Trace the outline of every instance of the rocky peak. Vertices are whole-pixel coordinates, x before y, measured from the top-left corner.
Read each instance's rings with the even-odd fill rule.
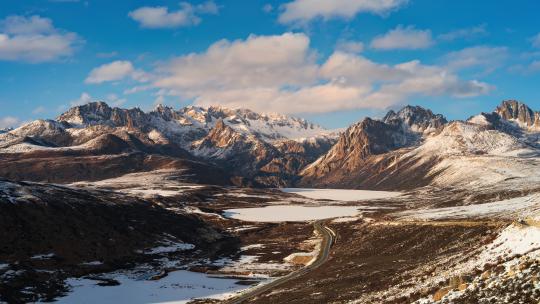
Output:
[[[2,128],[4,129],[0,129],[0,134],[9,132],[13,130],[13,128]]]
[[[540,128],[540,113],[536,112],[531,109],[525,104],[515,100],[505,100],[496,108],[494,112],[498,114],[502,119],[517,122],[520,126],[530,128]]]
[[[315,163],[319,168],[311,168],[316,171],[320,169],[325,170],[331,170],[339,168],[346,168],[352,170],[362,162],[367,157],[371,155],[384,153],[399,147],[399,140],[395,139],[396,133],[396,128],[387,124],[382,121],[369,118],[365,119],[351,126],[345,132],[341,134],[336,144],[320,159]]]
[[[160,117],[167,121],[169,121],[173,119],[175,113],[173,108],[167,106],[161,105],[163,104],[158,104],[155,108],[153,112],[154,113],[158,114]]]
[[[99,102],[92,102],[79,106],[74,107],[59,116],[57,120],[61,122],[67,122],[76,125],[107,125],[115,127],[127,127],[132,128],[139,127],[143,127],[148,119],[145,113],[138,108],[129,109],[113,108],[109,107],[105,102],[97,101]]]
[[[439,114],[434,114],[431,110],[418,106],[412,106],[408,105],[397,112],[389,111],[383,119],[384,122],[391,125],[400,125],[405,129],[417,133],[431,133],[441,128],[447,121],[443,115]]]
[[[83,105],[77,106],[71,108],[67,111],[59,116],[57,120],[62,121],[68,122],[74,124],[87,124],[93,121],[104,120],[110,118],[111,113],[112,109],[104,102],[99,101],[97,102],[91,102]]]
[[[240,141],[242,136],[224,123],[223,119],[219,119],[215,125],[210,131],[208,135],[205,139],[206,145],[211,144],[210,145],[215,147],[222,148],[233,146],[236,142]]]

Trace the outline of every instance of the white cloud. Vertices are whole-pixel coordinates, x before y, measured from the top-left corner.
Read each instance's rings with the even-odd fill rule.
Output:
[[[480,36],[487,35],[488,33],[486,29],[486,24],[483,24],[472,27],[459,29],[442,34],[438,36],[438,39],[445,41],[451,41],[459,39],[471,39]]]
[[[101,58],[109,58],[116,57],[118,54],[118,52],[114,51],[110,52],[101,52],[96,54],[96,57]]]
[[[112,93],[107,95],[106,100],[111,106],[117,107],[121,106],[127,102],[127,99],[125,98],[119,98],[116,94]]]
[[[39,106],[33,109],[32,114],[42,114],[46,112],[46,108],[43,106]]]
[[[501,66],[504,63],[508,56],[508,47],[479,46],[475,46],[452,52],[445,56],[445,60],[449,68],[455,70],[470,68],[481,68],[486,70],[486,72],[490,72]]]
[[[150,80],[150,76],[142,70],[136,70],[133,65],[130,61],[123,61],[119,60],[106,64],[104,64],[98,67],[93,69],[89,74],[85,80],[85,83],[93,84],[97,84],[105,82],[116,81],[124,79],[130,77],[135,80],[141,82],[146,82]]]
[[[206,52],[178,57],[162,65],[157,71],[163,75],[156,83],[158,87],[183,90],[198,95],[210,90],[232,89],[250,87],[261,87],[298,86],[312,83],[316,81],[317,66],[313,55],[309,48],[309,38],[303,34],[286,33],[278,36],[256,36],[252,35],[245,40],[230,41],[222,40],[211,45]]]
[[[164,95],[158,95],[154,101],[153,104],[156,105],[163,104],[165,103],[165,99]]]
[[[21,122],[18,118],[10,116],[5,116],[7,117],[0,117],[0,129],[10,128],[14,128],[20,125],[21,123]]]
[[[143,85],[139,86],[135,86],[130,88],[123,91],[123,94],[127,95],[132,94],[133,94],[149,90],[153,88],[153,86],[151,85]]]
[[[530,38],[531,43],[533,47],[538,48],[540,48],[540,33],[539,33],[534,36]]]
[[[83,105],[88,103],[92,101],[92,98],[89,93],[83,92],[79,98],[74,100],[72,100],[69,102],[71,107],[73,107]]]
[[[391,30],[385,34],[374,38],[371,42],[370,46],[375,49],[387,50],[396,49],[406,49],[411,50],[428,48],[434,44],[430,30],[418,30],[411,26],[405,27],[399,26],[392,30]]]
[[[171,11],[166,7],[161,6],[155,7],[142,7],[128,13],[129,17],[136,21],[144,28],[173,28],[185,26],[197,25],[201,21],[200,14],[216,14],[219,12],[219,8],[213,1],[209,1],[202,4],[195,5],[185,2],[180,3],[180,9],[175,11]]]
[[[529,63],[526,65],[520,64],[509,67],[509,71],[514,73],[518,73],[524,75],[528,75],[536,73],[540,71],[540,60],[533,60],[533,61]]]
[[[89,93],[85,92],[83,92],[80,96],[79,98],[69,101],[69,106],[73,107],[83,105],[94,101],[101,100],[107,102],[109,105],[117,107],[122,105],[126,103],[127,99],[123,98],[119,98],[118,95],[112,93],[107,95],[106,98],[96,98],[92,97]],[[58,110],[65,110],[67,107],[65,105],[58,107]]]
[[[270,4],[265,4],[262,8],[262,9],[265,13],[269,13],[273,11],[274,7]]]
[[[408,0],[334,0],[330,1],[326,0],[295,0],[283,5],[283,12],[279,17],[279,22],[285,24],[298,23],[302,24],[317,18],[321,18],[325,20],[333,18],[342,18],[349,19],[360,13],[364,13],[384,14],[396,9],[408,2]]]
[[[364,48],[364,44],[362,42],[356,41],[352,41],[340,40],[336,45],[336,50],[352,53],[358,53],[362,52]]]
[[[350,109],[369,108],[384,108],[402,103],[415,96],[439,96],[468,97],[489,93],[494,87],[476,80],[466,81],[445,67],[424,65],[416,60],[394,65],[379,64],[353,52],[336,51],[320,65],[316,62],[314,53],[309,46],[309,38],[304,34],[285,33],[281,35],[271,36],[251,36],[244,40],[231,41],[221,40],[212,45],[204,52],[181,56],[164,63],[153,73],[156,78],[152,85],[160,91],[158,96],[172,95],[191,100],[198,105],[221,105],[229,107],[244,107],[266,112],[271,111],[285,113],[317,113]]]
[[[26,17],[20,16],[10,16],[0,21],[0,60],[21,61],[31,62],[35,63],[55,60],[71,56],[78,45],[83,41],[74,33],[67,32],[56,29],[50,19],[37,16]]]

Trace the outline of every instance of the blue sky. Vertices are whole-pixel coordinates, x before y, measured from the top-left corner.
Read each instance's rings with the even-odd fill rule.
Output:
[[[264,0],[164,1],[21,0],[0,2],[0,127],[13,126],[37,118],[53,118],[71,106],[94,100],[103,100],[122,107],[139,107],[147,111],[160,102],[176,107],[193,104],[204,106],[218,104],[230,107],[246,107],[258,111],[282,112],[307,118],[330,128],[343,127],[366,116],[382,116],[389,109],[395,109],[407,104],[423,105],[452,119],[463,119],[482,111],[491,111],[502,99],[518,99],[540,111],[540,92],[537,87],[540,79],[540,2],[520,0],[509,1],[421,0],[295,0],[273,1]]]

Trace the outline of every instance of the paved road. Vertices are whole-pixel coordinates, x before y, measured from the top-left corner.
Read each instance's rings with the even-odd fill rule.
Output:
[[[311,264],[287,275],[279,278],[269,283],[254,287],[235,297],[224,302],[228,304],[239,304],[258,296],[283,284],[289,281],[297,278],[317,268],[327,261],[330,254],[330,249],[335,241],[336,235],[334,231],[326,226],[324,221],[317,221],[314,223],[314,227],[323,237],[323,241],[321,245],[321,249],[316,260]]]

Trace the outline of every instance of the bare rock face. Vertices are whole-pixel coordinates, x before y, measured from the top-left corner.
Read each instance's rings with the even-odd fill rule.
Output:
[[[184,163],[198,162],[230,173],[233,180],[247,180],[253,185],[285,185],[294,179],[300,169],[327,151],[335,138],[321,127],[301,119],[277,114],[260,114],[244,109],[228,109],[220,107],[205,108],[192,106],[177,110],[159,104],[153,111],[144,112],[137,108],[127,109],[112,107],[103,102],[93,102],[71,108],[54,120],[37,120],[21,127],[0,134],[0,153],[18,160],[10,165],[11,170],[24,167],[29,172],[36,172],[46,156],[58,171],[73,170],[73,165],[77,163],[80,168],[78,175],[93,179],[100,179],[99,169],[91,166],[101,166],[109,157],[113,170],[103,170],[109,178],[114,170],[124,174],[133,161],[132,155],[171,157]],[[65,172],[56,176],[40,174],[15,174],[6,172],[12,179],[27,178],[38,181],[75,181],[80,179]],[[291,141],[289,148],[283,148],[282,143]],[[143,166],[132,166],[132,170],[141,170]],[[68,156],[74,160],[71,164],[65,160]]]
[[[257,181],[261,184],[278,186],[283,187],[293,185],[298,179],[298,175],[300,171],[330,149],[335,142],[334,138],[323,138],[313,138],[302,141],[285,140],[274,145],[278,152],[278,156],[273,158],[260,169],[260,173],[257,177]]]
[[[271,145],[252,136],[241,134],[225,124],[223,120],[219,120],[206,137],[199,141],[194,143],[192,148],[196,155],[201,155],[236,175],[252,178],[257,175],[260,168],[262,167],[278,154],[275,148]]]
[[[498,114],[502,119],[510,121],[514,121],[518,123],[518,125],[523,126],[527,128],[540,128],[540,113],[532,110],[525,104],[522,103],[515,100],[507,100],[502,102],[502,104],[496,108],[494,112]]]
[[[149,116],[138,108],[130,109],[111,108],[104,102],[94,102],[72,108],[58,117],[57,121],[70,123],[76,125],[97,125],[122,126],[130,128],[142,128],[149,120]]]
[[[11,131],[14,129],[12,128],[3,128],[1,129],[0,130],[0,134],[6,133]]]
[[[366,118],[362,121],[348,128],[340,137],[335,145],[324,155],[315,162],[304,169],[301,173],[300,185],[305,186],[336,186],[359,187],[366,184],[368,179],[372,180],[376,176],[381,176],[383,170],[380,165],[392,163],[398,153],[389,153],[399,149],[417,145],[422,139],[423,134],[437,132],[446,123],[446,119],[441,115],[435,115],[429,110],[418,107],[407,106],[398,112],[390,111],[382,121]]]
[[[423,108],[419,106],[409,106],[409,105],[396,112],[390,110],[383,119],[384,122],[391,125],[400,125],[406,130],[417,133],[428,133],[435,132],[447,123],[447,121],[443,115],[439,114],[434,114],[431,110]]]

